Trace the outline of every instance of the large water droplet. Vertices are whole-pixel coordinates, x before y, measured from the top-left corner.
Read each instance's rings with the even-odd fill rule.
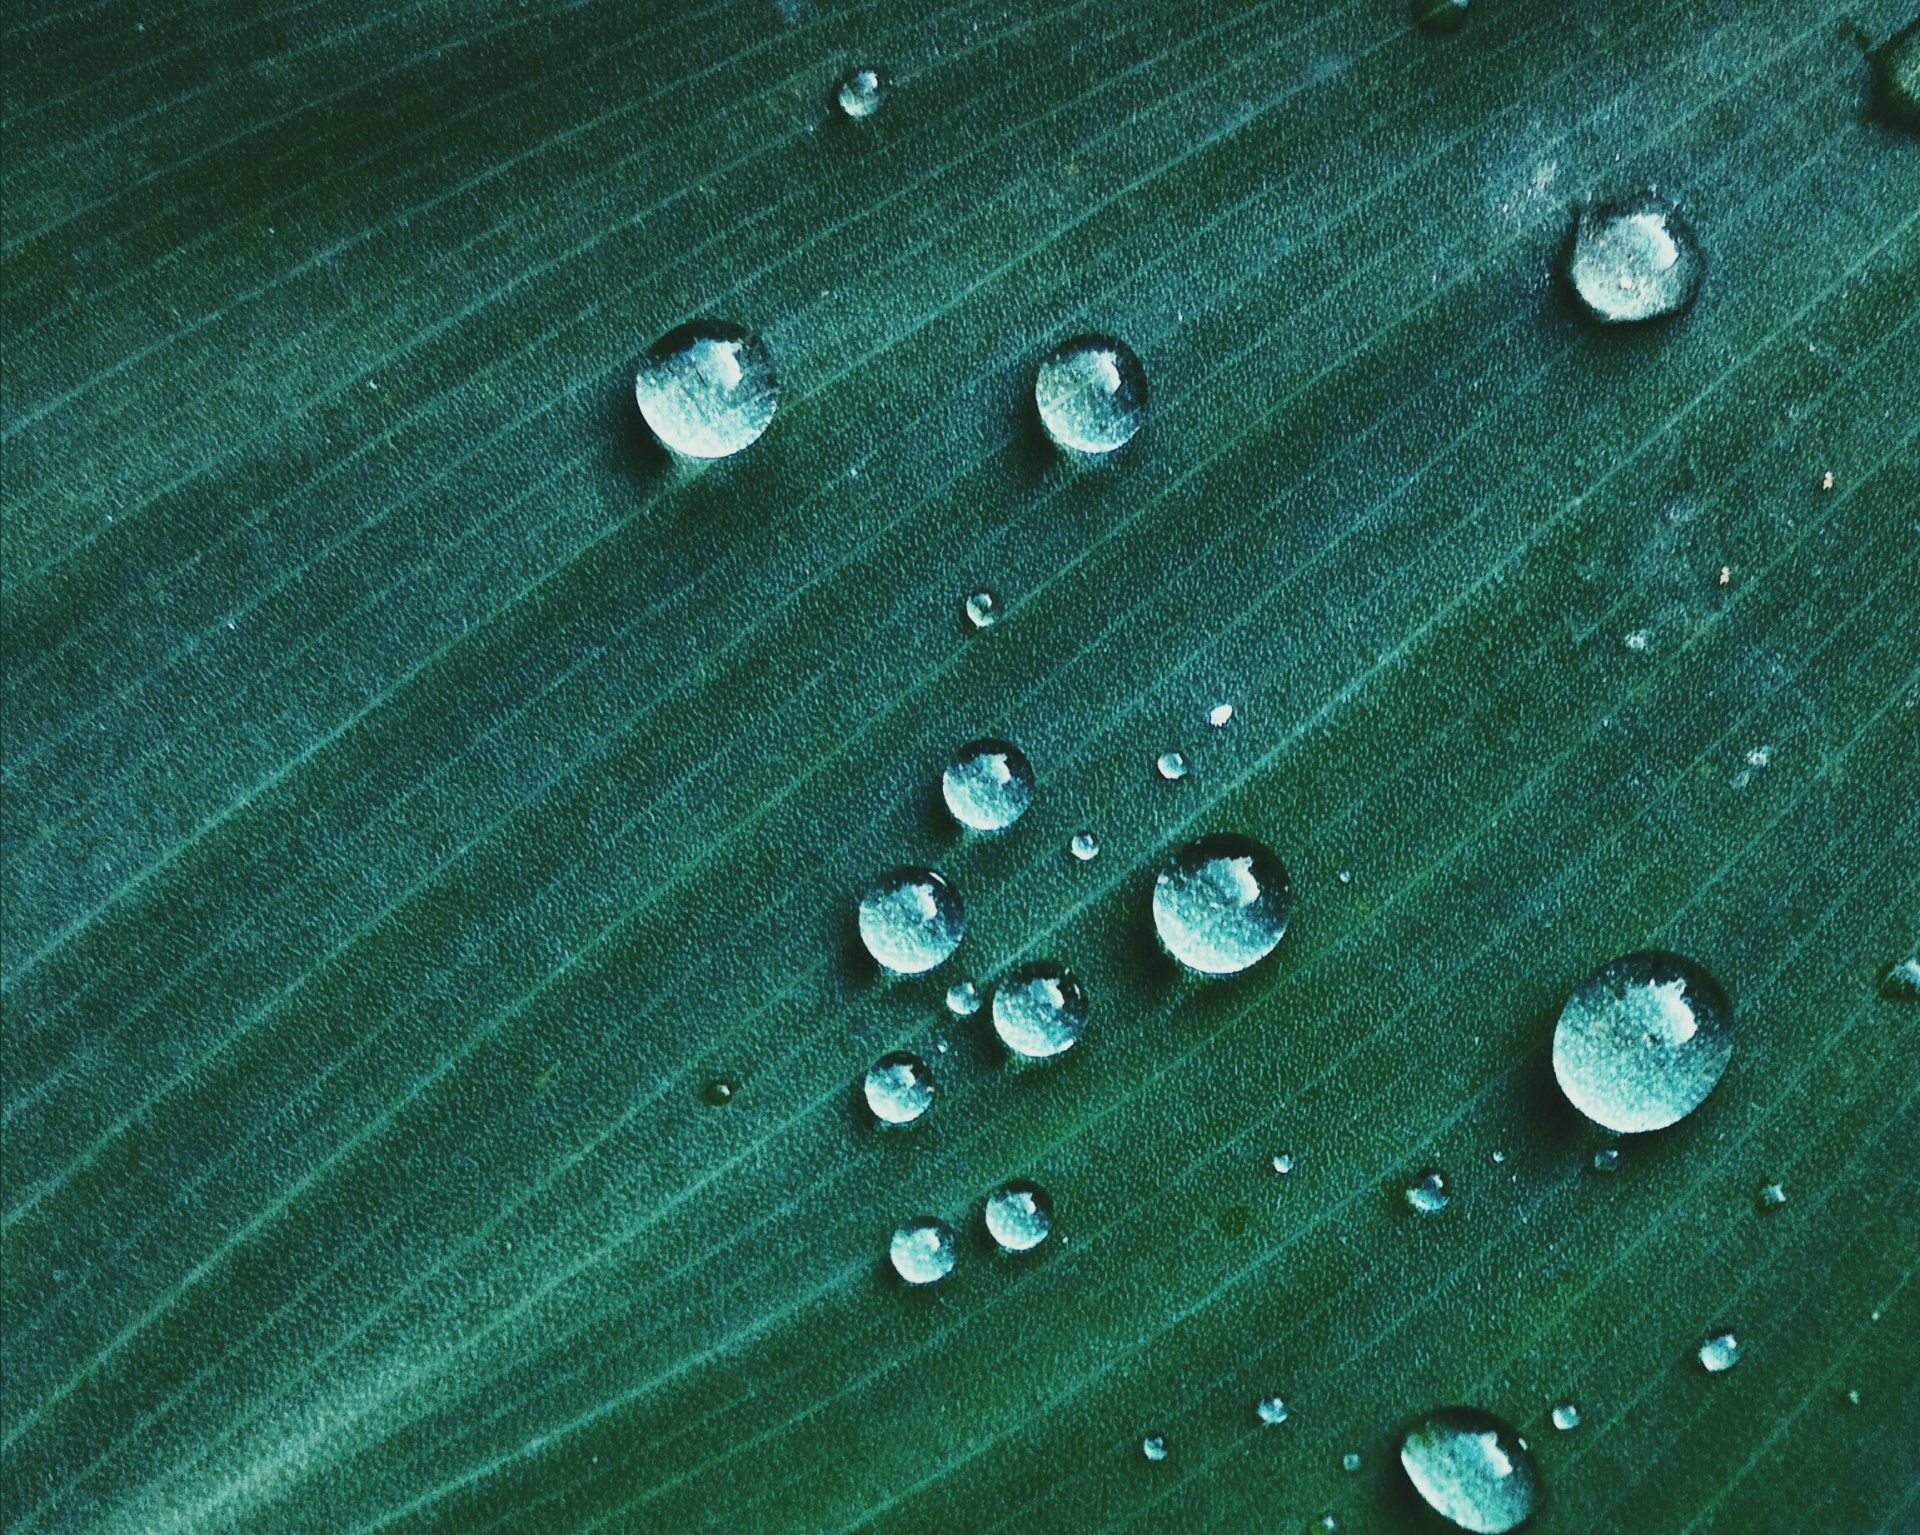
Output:
[[[1878,990],[1886,1000],[1910,1002],[1920,1000],[1920,956],[1910,956],[1887,967],[1880,978]]]
[[[676,452],[697,458],[721,458],[737,453],[759,438],[773,418],[778,400],[778,384],[771,350],[763,340],[728,322],[696,320],[663,334],[642,356],[634,386],[639,407],[650,428],[665,446]]]
[[[1468,0],[1411,0],[1410,8],[1413,21],[1422,30],[1435,35],[1449,35],[1462,30],[1468,18]]]
[[[1003,1185],[990,1196],[985,1206],[984,1219],[990,1236],[1001,1249],[1011,1252],[1026,1252],[1040,1245],[1050,1233],[1052,1217],[1052,1200],[1043,1187],[1028,1181],[1016,1180]]]
[[[1685,309],[1697,291],[1706,265],[1693,231],[1672,205],[1650,193],[1624,202],[1584,207],[1578,212],[1566,266],[1567,279],[1585,310],[1604,323],[1634,323],[1675,314]]]
[[[1436,1169],[1429,1169],[1416,1176],[1403,1191],[1408,1205],[1422,1215],[1437,1214],[1448,1206],[1451,1196],[1448,1181],[1443,1173]]]
[[[858,923],[862,942],[878,964],[899,974],[920,974],[937,966],[952,954],[965,933],[964,909],[957,889],[941,874],[928,868],[904,867],[889,871],[879,876],[860,901]]]
[[[886,93],[885,81],[877,71],[871,68],[858,68],[849,72],[838,84],[835,95],[836,104],[847,118],[858,121],[873,116],[883,104]]]
[[[1078,979],[1062,967],[1044,962],[1019,966],[1000,981],[992,1002],[992,1019],[997,1034],[1011,1052],[1027,1059],[1047,1059],[1070,1049],[1083,1032],[1089,1012],[1088,998]]]
[[[1290,1412],[1284,1400],[1278,1394],[1261,1399],[1256,1405],[1256,1414],[1260,1422],[1266,1426],[1277,1426],[1289,1420]]]
[[[1125,343],[1106,335],[1081,335],[1062,343],[1041,363],[1035,382],[1035,400],[1044,426],[1055,442],[1064,448],[1092,455],[1111,453],[1134,436],[1144,422],[1148,398],[1146,374],[1137,356]]]
[[[1642,1133],[1670,1126],[1699,1106],[1722,1077],[1732,1054],[1731,1008],[1723,989],[1703,967],[1680,956],[1656,950],[1628,954],[1610,961],[1576,989],[1562,1008],[1551,1050],[1555,1075],[1569,1102],[1590,1119],[1618,1133]]]
[[[1872,51],[1869,56],[1872,79],[1872,101],[1876,114],[1887,124],[1920,134],[1920,17],[1916,17]]]
[[[934,1284],[952,1271],[956,1260],[956,1240],[952,1228],[932,1217],[921,1217],[904,1223],[895,1230],[889,1246],[889,1261],[902,1280],[913,1285]]]
[[[1030,763],[1017,746],[1003,740],[985,738],[962,747],[942,774],[942,792],[951,815],[962,825],[978,831],[997,832],[1012,826],[1033,802],[1034,776]]]
[[[1504,1535],[1529,1519],[1541,1503],[1541,1486],[1526,1443],[1506,1422],[1480,1409],[1450,1406],[1426,1413],[1410,1427],[1400,1450],[1401,1465],[1418,1493],[1433,1510],[1461,1529],[1480,1535]]]
[[[867,1072],[864,1083],[864,1094],[870,1110],[883,1123],[896,1126],[910,1124],[924,1114],[933,1101],[934,1087],[930,1072],[922,1060],[908,1052],[894,1052],[879,1058]]]
[[[1705,1371],[1712,1374],[1723,1373],[1733,1368],[1741,1358],[1741,1346],[1736,1336],[1729,1331],[1712,1335],[1702,1342],[1697,1352],[1699,1363]]]
[[[1228,975],[1243,971],[1273,951],[1285,931],[1292,901],[1286,869],[1269,849],[1249,837],[1231,833],[1202,836],[1179,849],[1157,875],[1152,900],[1153,917],[1160,942],[1175,959],[1192,970],[1209,975]]]
[[[977,1013],[982,1005],[983,999],[977,985],[970,980],[961,980],[950,986],[946,994],[946,1005],[951,1013],[959,1017],[969,1017]]]

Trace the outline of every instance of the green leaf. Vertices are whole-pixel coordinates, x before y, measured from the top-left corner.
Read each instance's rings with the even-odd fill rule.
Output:
[[[1394,1452],[1410,1415],[1449,1402],[1487,1408],[1527,1434],[1549,1497],[1538,1527],[1573,1532],[1897,1531],[1917,1517],[1920,1014],[1875,987],[1920,931],[1920,141],[1876,117],[1867,51],[1910,19],[1901,1],[1481,3],[1453,37],[1419,33],[1401,4],[598,3],[60,0],[5,21],[5,1165],[0,1516],[10,1531],[1093,1531],[1419,1528]],[[1735,1000],[1733,1065],[1700,1110],[1594,1172],[1601,1139],[1556,1093],[1546,1051],[1561,999],[1605,958],[1658,945],[1706,964]],[[770,430],[739,457],[690,470],[654,447],[633,408],[635,359],[664,330],[703,315],[748,325],[774,348],[784,395]],[[1156,862],[1199,830],[1257,835],[1291,870],[1293,927],[1269,961],[1220,983],[1173,973],[1146,910]],[[1552,275],[1577,206],[1655,188],[1680,203],[1707,253],[1699,299],[1671,324],[1603,330],[1580,321]],[[1032,419],[1034,365],[1062,338],[1098,328],[1129,340],[1152,380],[1147,428],[1106,464],[1063,463]],[[964,890],[971,926],[955,960],[926,978],[882,981],[856,945],[853,903],[878,869],[934,863]],[[1087,1036],[1059,1061],[1018,1071],[943,990],[1041,958],[1070,964],[1093,999]],[[1034,808],[1002,837],[957,836],[935,787],[954,746],[990,733],[1020,742],[1039,775]],[[902,1047],[933,1063],[939,1097],[911,1130],[879,1133],[856,1096],[867,1064]],[[981,1201],[1011,1177],[1052,1191],[1054,1236],[1018,1260],[986,1250]],[[887,1279],[888,1233],[921,1214],[962,1231],[955,1272],[927,1291]],[[873,119],[834,114],[834,83],[870,63],[891,83]],[[1422,1220],[1400,1193],[1425,1168],[1448,1174],[1449,1207]],[[1693,1351],[1721,1328],[1741,1338],[1740,1366],[1710,1377]],[[984,588],[1004,617],[975,632],[960,604]]]

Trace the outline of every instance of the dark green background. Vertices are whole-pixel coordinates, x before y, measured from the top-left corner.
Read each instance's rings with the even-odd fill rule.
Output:
[[[1414,1528],[1390,1455],[1407,1413],[1454,1400],[1500,1411],[1533,1440],[1557,1532],[1897,1531],[1920,1520],[1920,1014],[1873,989],[1920,925],[1920,143],[1867,121],[1863,44],[1905,21],[1904,3],[1486,3],[1457,38],[1419,36],[1398,4],[562,3],[14,2],[4,23],[5,1197],[2,1512],[9,1531],[1118,1531]],[[1602,1177],[1545,1064],[1557,1003],[1600,960],[1655,943],[1708,963],[1736,998],[1739,1047],[1705,1108]],[[1175,977],[1145,922],[1153,860],[1194,828],[1253,831],[1294,871],[1296,923],[1274,961],[1225,985]],[[785,395],[771,431],[739,460],[688,471],[647,443],[630,399],[640,347],[693,315],[739,319],[776,349]],[[1575,204],[1652,185],[1681,200],[1709,255],[1698,305],[1666,329],[1603,334],[1577,321],[1549,276]],[[1044,451],[1026,404],[1036,357],[1095,326],[1129,338],[1152,376],[1150,425],[1112,465],[1070,470]],[[1095,1002],[1083,1045],[1046,1070],[1018,1071],[939,1004],[946,981],[1045,956],[1074,965]],[[934,978],[882,984],[852,946],[852,901],[876,868],[936,860],[968,896],[967,944]],[[1036,808],[1003,839],[956,839],[933,787],[947,751],[986,732],[1021,741],[1041,776]],[[911,1133],[873,1134],[853,1098],[864,1065],[897,1046],[934,1060],[942,1097]],[[1020,1263],[979,1249],[978,1201],[1009,1175],[1053,1189],[1057,1237]],[[966,1225],[964,1261],[936,1292],[903,1292],[879,1268],[892,1223],[925,1212]],[[832,82],[857,62],[895,78],[884,114],[858,127],[828,119]],[[1417,1223],[1396,1190],[1427,1164],[1451,1173],[1454,1206]],[[1691,1351],[1719,1325],[1745,1340],[1739,1369],[1710,1380]],[[972,634],[958,604],[984,584],[1008,616]],[[1171,745],[1196,764],[1179,786],[1150,772]],[[1090,866],[1064,853],[1082,824],[1106,842]],[[1251,1404],[1273,1391],[1295,1416],[1262,1430]]]

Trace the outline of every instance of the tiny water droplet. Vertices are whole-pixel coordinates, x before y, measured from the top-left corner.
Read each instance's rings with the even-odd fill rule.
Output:
[[[1705,1371],[1713,1374],[1722,1373],[1731,1369],[1739,1362],[1742,1347],[1733,1332],[1723,1332],[1709,1337],[1699,1347],[1697,1355],[1700,1364]]]
[[[1089,830],[1082,830],[1073,836],[1069,845],[1072,856],[1077,860],[1083,862],[1091,861],[1099,856],[1101,845],[1096,834]]]
[[[998,621],[999,607],[992,593],[983,589],[973,593],[965,599],[964,608],[966,619],[976,629],[985,630]]]
[[[1706,265],[1693,231],[1672,204],[1650,193],[1618,203],[1584,207],[1577,213],[1565,275],[1578,299],[1592,317],[1607,324],[1636,323],[1676,314],[1692,303]]]
[[[1273,1395],[1261,1399],[1256,1405],[1256,1413],[1259,1420],[1264,1426],[1277,1426],[1288,1421],[1290,1413],[1286,1403],[1279,1395]]]
[[[858,915],[859,934],[870,955],[884,968],[900,974],[921,974],[936,967],[954,953],[965,932],[965,915],[959,892],[942,874],[925,867],[901,867],[880,874],[861,900]]]
[[[1480,1535],[1504,1535],[1529,1519],[1541,1504],[1542,1488],[1525,1441],[1506,1422],[1478,1408],[1448,1407],[1427,1412],[1411,1426],[1400,1448],[1400,1462],[1416,1491],[1435,1512],[1461,1529]]]
[[[1008,741],[991,738],[974,741],[960,748],[942,774],[942,793],[950,813],[963,826],[982,832],[998,832],[1010,827],[1028,810],[1034,795],[1035,776],[1025,753]]]
[[[1844,1400],[1849,1407],[1859,1407],[1861,1400],[1861,1394],[1857,1388],[1852,1388],[1845,1391]]]
[[[1577,1110],[1603,1127],[1623,1134],[1665,1129],[1702,1104],[1724,1074],[1732,1053],[1731,1006],[1721,986],[1703,967],[1678,955],[1657,951],[1630,953],[1608,962],[1573,991],[1559,1016],[1552,1045],[1553,1068],[1562,1091]]]
[[[873,116],[883,104],[886,93],[885,82],[879,73],[871,68],[856,68],[843,77],[836,89],[835,97],[838,107],[847,118],[858,121]]]
[[[1618,1172],[1622,1164],[1622,1153],[1617,1146],[1605,1146],[1596,1151],[1591,1161],[1595,1172],[1608,1173]]]
[[[1205,835],[1182,846],[1157,873],[1152,899],[1153,917],[1159,940],[1171,956],[1189,969],[1208,975],[1231,975],[1245,970],[1275,950],[1286,929],[1292,900],[1287,872],[1278,858],[1263,844],[1240,834]]]
[[[1628,633],[1624,638],[1624,647],[1634,652],[1643,652],[1647,649],[1650,639],[1650,632],[1644,629],[1640,629]]]
[[[1762,1186],[1756,1197],[1756,1205],[1764,1213],[1777,1209],[1787,1203],[1787,1194],[1783,1185],[1777,1182],[1771,1182]]]
[[[1209,711],[1208,720],[1209,725],[1215,728],[1221,728],[1231,722],[1234,717],[1234,706],[1229,702],[1223,702],[1215,706]]]
[[[634,380],[637,403],[649,427],[666,447],[685,456],[711,459],[733,455],[758,440],[772,420],[778,403],[778,384],[771,350],[762,339],[731,323],[698,319],[674,328],[658,339],[642,357]]]
[[[1880,979],[1878,989],[1881,996],[1888,1000],[1910,1002],[1920,1000],[1920,955],[1907,957],[1887,967]]]
[[[946,1005],[951,1013],[959,1017],[970,1017],[978,1012],[983,1002],[982,993],[972,980],[961,980],[950,986],[946,994]]]
[[[1445,1175],[1438,1170],[1430,1169],[1417,1176],[1404,1190],[1404,1196],[1408,1204],[1417,1212],[1424,1215],[1436,1214],[1445,1209],[1450,1201],[1450,1188]]]
[[[1570,1431],[1578,1427],[1582,1421],[1580,1411],[1576,1403],[1564,1402],[1553,1407],[1551,1414],[1552,1425],[1558,1430],[1563,1432]]]
[[[931,1217],[920,1217],[902,1224],[894,1231],[889,1248],[890,1262],[901,1279],[911,1285],[928,1285],[943,1279],[955,1266],[957,1243],[952,1229],[943,1222]]]
[[[1339,870],[1336,877],[1338,883],[1342,886],[1347,886],[1351,885],[1353,876],[1350,870],[1344,868]]]
[[[893,1052],[881,1057],[867,1072],[864,1083],[865,1100],[874,1116],[885,1124],[899,1126],[910,1124],[922,1116],[933,1102],[934,1086],[930,1072],[922,1060],[909,1052]]]
[[[1148,395],[1146,375],[1137,355],[1122,341],[1107,335],[1087,334],[1062,342],[1041,364],[1035,380],[1035,400],[1043,424],[1056,445],[1088,455],[1102,455],[1120,448],[1138,432],[1145,419]]]
[[[1503,1164],[1506,1160],[1506,1153],[1502,1150],[1496,1149],[1491,1152],[1491,1160],[1496,1164]]]
[[[1071,1047],[1083,1032],[1089,1012],[1089,1000],[1080,982],[1067,969],[1049,962],[1026,964],[1008,973],[997,986],[992,1005],[993,1028],[1010,1052],[1027,1059],[1040,1060],[1059,1055]]]
[[[1160,754],[1156,761],[1156,771],[1161,778],[1170,782],[1176,782],[1185,778],[1189,772],[1188,762],[1184,754],[1177,750],[1169,750]]]
[[[1273,1156],[1271,1163],[1274,1172],[1282,1176],[1290,1175],[1295,1165],[1294,1159],[1290,1154],[1283,1153]]]
[[[1357,1452],[1349,1451],[1342,1456],[1342,1467],[1344,1471],[1350,1474],[1360,1470],[1362,1463],[1362,1456]]]
[[[1167,1443],[1163,1435],[1151,1434],[1144,1437],[1141,1444],[1141,1451],[1146,1460],[1157,1463],[1166,1460],[1168,1453]]]
[[[730,1103],[737,1090],[737,1083],[728,1078],[717,1078],[709,1081],[702,1087],[701,1094],[704,1101],[712,1106],[720,1106]]]
[[[1411,0],[1410,8],[1413,21],[1420,29],[1433,35],[1451,35],[1461,31],[1468,18],[1468,0]]]
[[[1045,1189],[1031,1181],[1015,1180],[1004,1185],[988,1197],[983,1216],[990,1236],[1003,1251],[1026,1252],[1038,1247],[1049,1235],[1052,1218],[1052,1201]]]
[[[1920,17],[1916,17],[1871,51],[1869,58],[1872,82],[1871,99],[1876,114],[1889,125],[1920,134]]]

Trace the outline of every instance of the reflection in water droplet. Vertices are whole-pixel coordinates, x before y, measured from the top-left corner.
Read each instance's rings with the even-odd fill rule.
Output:
[[[1920,17],[1916,17],[1870,52],[1873,108],[1877,116],[1889,125],[1920,134]]]
[[[872,1113],[883,1123],[896,1126],[910,1124],[924,1114],[933,1101],[934,1089],[931,1074],[923,1061],[908,1052],[894,1052],[880,1058],[867,1072],[864,1083],[865,1099]]]
[[[1101,845],[1097,836],[1091,830],[1082,830],[1073,836],[1069,845],[1072,856],[1078,861],[1087,862],[1097,858],[1101,850]]]
[[[1908,1002],[1920,1000],[1920,956],[1910,956],[1889,966],[1880,979],[1878,991],[1887,1000]]]
[[[1290,1415],[1288,1407],[1281,1397],[1276,1395],[1263,1398],[1256,1404],[1256,1414],[1262,1425],[1275,1426],[1287,1422]]]
[[[721,458],[739,452],[759,438],[773,418],[778,403],[778,385],[771,350],[763,340],[730,323],[701,319],[672,329],[653,344],[642,357],[635,377],[636,398],[646,422],[662,443],[675,452],[697,458]]]
[[[1230,723],[1234,717],[1234,707],[1231,703],[1223,702],[1213,707],[1209,712],[1208,721],[1209,725],[1215,728],[1221,728]]]
[[[870,68],[859,68],[848,73],[837,86],[835,98],[837,105],[847,118],[855,120],[866,119],[878,111],[885,98],[885,83],[878,72]]]
[[[1704,968],[1678,955],[1648,950],[1615,958],[1576,988],[1565,1004],[1556,1025],[1552,1053],[1555,1077],[1573,1107],[1603,1127],[1622,1133],[1641,1133],[1670,1126],[1699,1106],[1722,1077],[1732,1054],[1731,1007],[1723,990]]]
[[[890,1242],[889,1261],[902,1280],[913,1285],[934,1284],[952,1271],[956,1260],[956,1243],[953,1231],[945,1223],[930,1217],[921,1217],[907,1222],[896,1229]]]
[[[1188,775],[1189,767],[1186,757],[1181,751],[1169,750],[1162,753],[1156,760],[1156,771],[1161,778],[1170,782],[1180,781]]]
[[[1039,1246],[1051,1232],[1052,1200],[1044,1189],[1030,1181],[1016,1180],[1003,1185],[990,1196],[985,1206],[985,1223],[991,1237],[1000,1248],[1009,1252],[1025,1252]]]
[[[1586,207],[1578,211],[1565,274],[1580,303],[1593,318],[1609,324],[1642,322],[1679,313],[1692,303],[1706,265],[1693,230],[1671,204],[1649,193],[1621,203]]]
[[[1595,1152],[1592,1162],[1595,1171],[1603,1173],[1618,1172],[1622,1163],[1622,1154],[1619,1148],[1614,1146],[1606,1146]]]
[[[1777,1182],[1773,1182],[1763,1185],[1756,1197],[1757,1207],[1764,1213],[1775,1210],[1787,1203],[1787,1194],[1783,1185]]]
[[[961,980],[950,986],[946,994],[946,1004],[950,1012],[959,1017],[969,1017],[978,1012],[983,1002],[983,998],[976,984],[970,980]]]
[[[960,824],[977,831],[996,832],[1010,828],[1030,806],[1034,793],[1034,773],[1025,755],[1010,742],[991,738],[972,742],[960,749],[942,775],[942,792],[949,811]]]
[[[1450,35],[1462,30],[1468,17],[1468,0],[1411,0],[1410,8],[1413,21],[1422,30],[1434,35]]]
[[[1697,1357],[1703,1369],[1712,1374],[1722,1373],[1731,1369],[1737,1364],[1741,1356],[1741,1346],[1736,1336],[1730,1331],[1709,1336],[1699,1347]]]
[[[989,591],[979,590],[967,597],[963,607],[968,621],[975,629],[985,629],[990,627],[998,620],[999,612],[997,601]]]
[[[1077,1041],[1084,1029],[1089,1011],[1088,997],[1076,977],[1059,965],[1043,962],[1019,966],[1000,981],[993,998],[992,1017],[996,1033],[1011,1052],[1026,1059],[1046,1059],[1063,1053]]]
[[[1479,1535],[1503,1535],[1530,1519],[1542,1500],[1541,1485],[1525,1441],[1503,1420],[1476,1408],[1450,1407],[1427,1412],[1410,1427],[1400,1450],[1401,1464],[1417,1492],[1434,1511],[1458,1527]]]
[[[1169,1453],[1165,1437],[1156,1433],[1143,1438],[1141,1448],[1144,1458],[1151,1462],[1164,1461]]]
[[[1213,834],[1190,841],[1177,851],[1156,876],[1151,908],[1159,939],[1171,956],[1192,970],[1211,976],[1240,973],[1273,951],[1285,932],[1292,900],[1287,872],[1276,856],[1260,842],[1238,834]]]
[[[902,974],[920,974],[937,966],[952,954],[965,933],[964,909],[958,891],[942,874],[928,868],[908,867],[887,871],[878,877],[861,900],[857,921],[862,941],[872,957],[886,969]]]
[[[1082,453],[1098,455],[1112,452],[1133,437],[1143,424],[1147,406],[1147,379],[1141,363],[1130,347],[1110,335],[1081,335],[1062,343],[1042,363],[1036,376],[1035,399],[1044,426],[1057,445]]]
[[[1445,1209],[1450,1201],[1450,1191],[1447,1179],[1441,1171],[1430,1169],[1417,1176],[1404,1190],[1404,1196],[1408,1204],[1417,1212],[1424,1215],[1435,1214]]]
[[[1576,1403],[1566,1402],[1554,1406],[1551,1413],[1551,1421],[1556,1429],[1565,1432],[1577,1428],[1582,1421],[1580,1411]]]

